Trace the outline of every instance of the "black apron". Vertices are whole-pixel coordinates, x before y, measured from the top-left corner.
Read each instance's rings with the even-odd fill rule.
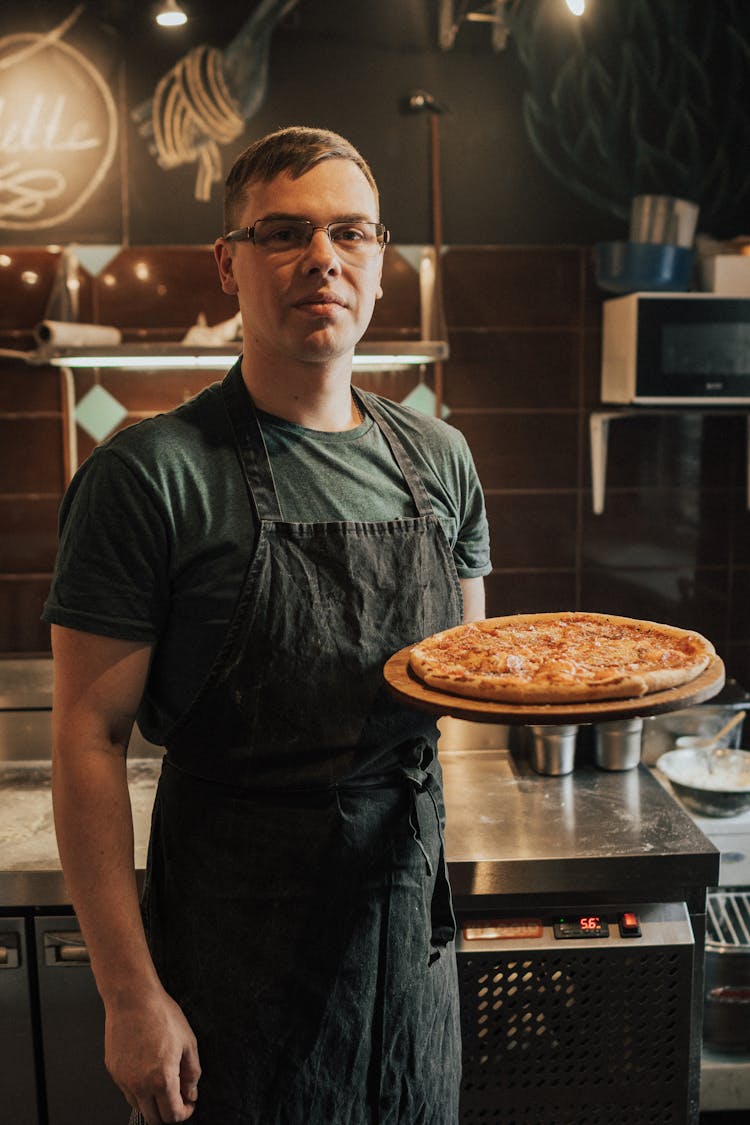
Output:
[[[382,522],[288,523],[282,519],[262,432],[237,365],[221,387],[259,529],[258,542],[222,649],[197,697],[170,733],[154,809],[143,909],[148,938],[163,985],[180,1004],[197,1037],[202,1073],[193,1125],[455,1125],[458,1115],[460,1044],[453,918],[443,848],[444,809],[434,719],[393,700],[384,686],[382,667],[390,653],[460,620],[462,596],[450,548],[420,478],[400,441],[369,395],[358,401],[382,430],[414,501],[416,516]]]

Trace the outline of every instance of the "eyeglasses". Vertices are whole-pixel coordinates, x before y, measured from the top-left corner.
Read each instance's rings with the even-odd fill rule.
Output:
[[[360,220],[335,222],[324,226],[316,226],[312,221],[300,219],[267,218],[258,220],[251,226],[231,231],[222,237],[228,241],[251,241],[257,246],[270,252],[299,253],[310,244],[316,231],[324,230],[338,253],[347,258],[360,259],[376,254],[389,240],[389,232],[383,223]]]

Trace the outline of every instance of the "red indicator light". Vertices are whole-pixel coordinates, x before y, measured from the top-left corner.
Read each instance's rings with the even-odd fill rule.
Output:
[[[619,925],[620,935],[623,937],[641,937],[641,929],[638,915],[632,911],[626,911],[620,916]]]

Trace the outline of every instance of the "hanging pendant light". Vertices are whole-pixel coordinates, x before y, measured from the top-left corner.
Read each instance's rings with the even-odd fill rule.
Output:
[[[158,25],[164,27],[172,27],[184,25],[187,21],[187,15],[177,2],[177,0],[164,0],[156,12],[155,19]]]
[[[565,0],[567,6],[573,15],[578,16],[583,16],[585,9],[585,0]]]

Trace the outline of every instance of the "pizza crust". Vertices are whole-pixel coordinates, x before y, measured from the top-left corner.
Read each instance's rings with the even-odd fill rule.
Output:
[[[704,671],[715,652],[713,644],[698,633],[659,623],[611,615],[571,612],[512,615],[461,625],[424,639],[409,651],[410,668],[428,686],[453,694],[484,701],[523,704],[588,702],[635,698],[686,684]]]

